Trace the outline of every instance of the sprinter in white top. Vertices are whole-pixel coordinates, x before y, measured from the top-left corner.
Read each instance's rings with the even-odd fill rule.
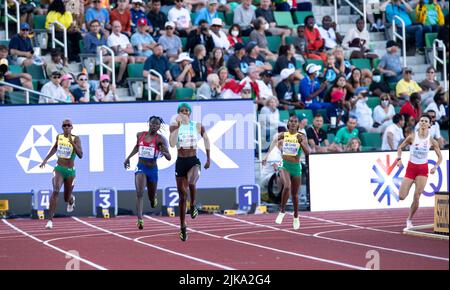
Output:
[[[442,161],[442,157],[438,142],[430,136],[429,129],[431,125],[431,119],[427,114],[421,116],[419,123],[419,127],[414,134],[409,135],[400,145],[397,151],[398,155],[397,162],[398,160],[397,166],[402,166],[401,153],[402,155],[402,149],[409,145],[410,147],[410,159],[408,163],[405,176],[400,188],[400,200],[404,200],[408,195],[413,183],[415,183],[414,199],[410,209],[410,212],[406,222],[406,228],[410,228],[413,226],[412,219],[419,206],[419,202],[420,196],[426,186],[428,177],[428,154],[431,146],[433,147],[438,157],[436,164],[430,171],[431,174],[434,174],[436,170],[440,165]]]

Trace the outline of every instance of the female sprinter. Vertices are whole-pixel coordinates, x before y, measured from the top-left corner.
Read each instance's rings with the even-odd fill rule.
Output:
[[[147,187],[149,200],[152,208],[157,206],[156,192],[157,188],[158,175],[157,158],[162,154],[167,160],[171,160],[171,156],[168,150],[166,140],[157,132],[160,130],[161,124],[165,122],[160,117],[154,116],[149,117],[149,130],[147,131],[137,133],[137,142],[131,153],[124,162],[124,166],[127,170],[130,166],[130,158],[138,152],[139,159],[135,173],[135,182],[137,197],[136,201],[137,225],[140,230],[144,229],[143,212],[143,198],[145,187]]]
[[[196,187],[196,183],[200,174],[201,163],[197,157],[197,149],[198,133],[203,137],[207,158],[204,168],[207,169],[210,167],[210,147],[209,140],[204,127],[199,123],[190,120],[190,116],[192,112],[190,105],[186,103],[181,103],[177,108],[178,115],[175,122],[170,125],[170,137],[169,142],[171,147],[177,146],[178,150],[178,156],[176,162],[176,167],[175,171],[177,187],[179,195],[180,223],[180,238],[183,242],[187,240],[186,222],[185,221],[187,194],[188,188],[190,193],[190,214],[193,219],[199,214],[195,204]]]
[[[40,169],[44,167],[49,159],[56,153],[57,157],[57,165],[54,169],[54,176],[52,180],[53,187],[53,191],[50,202],[49,211],[49,219],[46,225],[47,229],[53,229],[53,217],[55,213],[58,197],[62,184],[64,184],[64,198],[66,203],[68,203],[67,208],[67,212],[73,212],[75,205],[75,196],[72,195],[73,187],[76,174],[74,166],[74,162],[76,155],[81,159],[83,155],[80,138],[77,136],[71,134],[72,128],[73,128],[71,120],[65,119],[62,124],[63,134],[58,134],[54,145],[46,157],[40,165]]]
[[[281,224],[285,215],[285,206],[291,193],[294,210],[294,214],[293,227],[295,230],[299,229],[300,225],[298,214],[298,196],[301,180],[301,170],[300,157],[302,149],[307,156],[309,153],[309,148],[307,145],[305,136],[301,133],[298,132],[299,126],[299,118],[293,114],[289,119],[287,124],[288,132],[279,133],[273,140],[266,156],[261,163],[265,165],[267,161],[267,157],[275,146],[280,145],[282,149],[282,155],[283,163],[280,169],[281,178],[283,186],[283,191],[280,206],[280,212],[276,219],[276,224]]]
[[[420,196],[426,186],[428,175],[428,155],[430,147],[432,146],[438,157],[437,164],[430,170],[430,174],[434,174],[436,170],[440,165],[442,161],[442,157],[438,142],[431,137],[429,131],[431,120],[428,115],[421,115],[419,122],[419,129],[414,134],[410,134],[399,146],[397,152],[398,156],[397,161],[398,161],[397,166],[402,166],[402,162],[401,157],[403,148],[410,145],[410,159],[406,171],[405,177],[401,185],[399,194],[400,196],[400,200],[404,200],[408,195],[412,184],[415,183],[414,199],[410,209],[409,215],[406,221],[406,227],[409,228],[413,227],[412,219],[418,208]]]

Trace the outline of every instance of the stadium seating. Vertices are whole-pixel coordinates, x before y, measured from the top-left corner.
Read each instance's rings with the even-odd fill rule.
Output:
[[[281,110],[279,111],[280,121],[283,122],[287,122],[289,118],[290,114],[291,113],[287,110]]]
[[[33,17],[33,21],[34,29],[45,29],[46,15],[34,15]]]
[[[351,60],[351,64],[360,69],[367,69],[371,70],[371,64],[369,59],[363,58],[356,58]]]
[[[295,24],[304,24],[304,21],[307,16],[312,15],[313,15],[313,13],[309,11],[295,11],[294,14],[294,18]]]
[[[367,103],[367,104],[372,110],[373,112],[373,110],[376,106],[380,104],[380,98],[378,97],[369,97]]]
[[[291,13],[289,12],[274,11],[274,17],[277,24],[277,26],[285,26],[291,28],[295,27],[295,26]]]
[[[192,99],[194,94],[194,89],[190,88],[177,88],[176,91],[175,95],[177,100],[183,100]]]
[[[312,124],[313,119],[313,115],[312,110],[307,109],[303,109],[301,110],[295,110],[295,114],[298,116],[302,114],[306,115],[307,120],[308,118],[308,123],[309,125]]]
[[[362,146],[364,146],[376,148],[381,148],[382,142],[381,133],[376,133],[364,132],[366,133],[361,133],[361,138]]]
[[[281,44],[281,37],[279,36],[267,36],[268,46],[269,50],[274,53],[278,53],[279,48]]]

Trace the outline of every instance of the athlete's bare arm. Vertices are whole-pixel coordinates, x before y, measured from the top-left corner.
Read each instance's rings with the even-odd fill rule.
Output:
[[[82,159],[83,155],[83,153],[81,145],[81,141],[79,137],[77,135],[74,140],[72,140],[72,136],[70,133],[68,137],[69,141],[69,142],[73,147],[75,151],[75,152],[80,159]]]
[[[137,153],[139,149],[139,145],[138,142],[142,133],[143,132],[139,132],[138,134],[137,132],[137,141],[135,146],[132,151],[126,159],[125,158],[124,165],[125,169],[129,169],[130,165],[130,159]]]
[[[266,155],[263,159],[262,161],[262,165],[265,166],[267,162],[268,157],[273,149],[277,146],[279,141],[280,141],[281,137],[284,137],[284,134],[282,133],[278,133],[278,134],[273,137],[275,138],[273,138],[268,151]]]
[[[430,171],[431,174],[434,174],[437,169],[440,165],[442,161],[442,155],[440,149],[439,144],[435,139],[431,138],[431,142],[435,152],[438,158],[438,159],[435,165]]]
[[[402,166],[402,159],[401,161],[402,150],[407,146],[411,144],[414,140],[414,135],[410,135],[398,146],[397,153],[397,165],[398,167]]]
[[[164,137],[160,136],[160,138],[158,138],[158,146],[159,150],[163,155],[166,159],[170,161],[171,160],[171,156],[168,149],[167,144],[167,143]]]
[[[207,159],[204,168],[207,169],[210,167],[210,144],[208,136],[204,127],[199,123],[197,123],[197,129],[200,133],[200,134],[203,138],[206,151]]]
[[[42,162],[39,167],[42,168],[46,167],[45,166],[45,165],[50,158],[55,154],[57,150],[58,136],[56,137],[56,141],[54,145],[51,149],[46,157]]]
[[[306,157],[307,156],[310,154],[310,150],[306,140],[306,136],[304,134],[300,133],[297,136],[298,141]]]

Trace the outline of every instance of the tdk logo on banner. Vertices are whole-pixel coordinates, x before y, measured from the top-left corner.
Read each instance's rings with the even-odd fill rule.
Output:
[[[16,154],[17,159],[25,173],[49,173],[53,171],[53,166],[47,166],[43,169],[39,169],[39,165],[43,160],[56,140],[57,132],[53,125],[32,125],[25,138]],[[55,155],[48,161],[56,160]]]
[[[395,199],[398,203],[399,197],[398,193],[402,179],[399,176],[402,171],[404,167],[396,167],[397,163],[395,162],[391,164],[390,161],[390,156],[386,154],[386,163],[383,163],[379,157],[377,163],[373,165],[372,169],[377,174],[377,178],[371,178],[371,183],[379,184],[374,191],[373,194],[376,198],[378,195],[378,202],[382,203],[386,198],[387,205],[390,206],[391,204],[391,197]]]
[[[88,149],[84,143],[83,150],[89,152],[89,172],[104,172],[104,137],[107,135],[120,135],[124,136],[124,146],[117,146],[121,148],[114,148],[122,160],[132,150],[136,143],[136,132],[148,130],[148,123],[99,123],[97,124],[75,124],[72,133],[79,136],[88,136]],[[42,169],[38,167],[56,141],[57,131],[53,125],[32,125],[25,138],[16,154],[17,159],[25,173],[49,173],[53,171],[52,161],[56,160],[55,154],[49,161],[49,165]],[[236,120],[222,120],[217,122],[207,132],[210,142],[210,147],[211,159],[220,169],[235,169],[240,167],[219,148],[214,143],[217,141],[229,130],[236,124]],[[158,165],[159,169],[164,169],[169,167],[176,162],[177,148],[169,148],[173,160],[169,161],[163,158],[158,160]],[[160,133],[168,140],[169,138],[169,126],[166,124],[162,124]],[[197,145],[198,149],[206,153],[203,139],[200,137]],[[136,155],[131,161],[131,165],[129,170],[133,170],[137,162]],[[236,148],[229,148],[236,150]]]

